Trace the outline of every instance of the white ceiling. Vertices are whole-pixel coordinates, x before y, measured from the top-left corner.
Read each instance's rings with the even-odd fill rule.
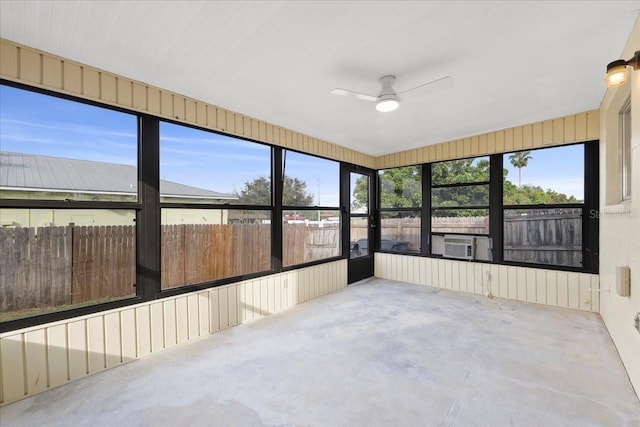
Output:
[[[618,59],[640,9],[640,1],[433,1],[287,1],[0,1],[0,33],[1,37],[176,92],[375,156],[598,108],[605,91],[603,80],[606,63]],[[417,90],[401,97],[401,107],[393,113],[377,113],[373,103],[329,94],[337,87],[378,95],[378,78],[386,74],[395,74],[397,92],[447,75],[453,78],[452,90]]]

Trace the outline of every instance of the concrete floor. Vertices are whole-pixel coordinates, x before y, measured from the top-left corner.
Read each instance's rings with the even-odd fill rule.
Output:
[[[373,278],[284,312],[179,346],[10,405],[0,409],[0,425],[7,426],[282,426],[634,426],[640,426],[640,405],[599,315],[595,314],[496,299]]]

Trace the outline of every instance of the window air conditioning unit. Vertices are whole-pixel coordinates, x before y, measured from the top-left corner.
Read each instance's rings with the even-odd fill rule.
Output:
[[[445,235],[444,238],[444,250],[443,257],[473,260],[475,256],[475,236]]]

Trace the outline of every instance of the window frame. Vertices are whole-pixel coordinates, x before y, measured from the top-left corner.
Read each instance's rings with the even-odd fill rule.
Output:
[[[619,149],[620,175],[619,179],[620,185],[620,201],[625,202],[631,200],[632,190],[632,156],[631,139],[632,135],[631,116],[631,97],[629,96],[623,104],[619,111]]]

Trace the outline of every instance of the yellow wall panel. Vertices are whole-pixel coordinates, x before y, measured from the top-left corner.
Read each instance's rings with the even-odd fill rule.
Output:
[[[144,111],[147,110],[147,87],[138,83],[133,83],[132,88],[132,98],[133,108],[140,111]]]
[[[599,275],[591,275],[590,279],[591,297],[591,305],[590,310],[596,312],[600,312],[600,295],[601,295],[598,291],[600,288],[599,283],[600,279]]]
[[[579,274],[578,278],[579,282],[579,308],[582,310],[591,310],[592,296],[590,291],[591,285],[590,275],[586,274]]]
[[[523,147],[524,149],[531,148],[534,146],[533,139],[533,125],[527,125],[522,127],[523,131]]]
[[[0,367],[2,371],[1,379],[2,383],[2,400],[3,404],[14,402],[24,397],[27,392],[26,385],[24,382],[25,370],[23,348],[23,334],[16,334],[5,337],[0,340],[0,354],[2,357],[2,363]]]
[[[516,269],[516,273],[517,281],[516,279],[517,289],[517,300],[528,301],[535,297],[535,295],[530,296],[528,293],[529,286],[527,284],[527,278],[526,269],[522,268],[518,268],[520,269]]]
[[[150,321],[151,343],[151,352],[156,352],[165,348],[164,325],[164,319],[163,302],[158,302],[150,305]]]
[[[196,102],[190,99],[185,99],[185,120],[190,123],[197,123],[197,111]]]
[[[209,292],[209,312],[210,324],[209,329],[211,333],[215,332],[220,330],[219,304],[219,289],[214,289]]]
[[[68,363],[67,324],[61,324],[47,328],[47,351],[48,377],[48,383],[49,387],[55,387],[64,384],[69,380]]]
[[[250,121],[251,130],[250,135],[252,139],[259,140],[260,138],[260,125],[259,127],[260,122],[258,120],[254,119],[249,119]]]
[[[454,144],[450,142],[451,143],[446,143],[442,144],[442,155],[444,159],[450,159],[448,158],[456,157],[455,149],[455,145]],[[450,152],[451,149],[455,150],[454,151],[453,156]]]
[[[88,357],[86,335],[86,320],[80,320],[78,321],[73,321],[67,324],[68,342],[69,379],[73,380],[81,378],[88,374],[88,370],[87,361]]]
[[[165,301],[164,301],[162,306],[163,310],[164,318],[164,344],[165,348],[171,347],[177,343],[176,305],[174,299],[170,299]]]
[[[82,68],[77,64],[64,61],[63,66],[63,89],[67,92],[75,94],[82,94]]]
[[[575,133],[576,141],[583,141],[587,139],[587,113],[582,113],[575,116]]]
[[[86,324],[87,330],[88,365],[88,372],[91,374],[99,372],[105,369],[105,345],[103,317],[101,316],[96,316],[88,319]]]
[[[111,103],[117,103],[117,85],[115,76],[105,73],[100,73],[100,96],[102,100]]]
[[[556,277],[556,284],[558,305],[564,307],[569,307],[568,278],[568,273],[564,272],[557,272]]]
[[[185,120],[186,115],[186,111],[185,103],[186,101],[184,97],[177,95],[173,95],[173,110],[172,117],[178,120]]]
[[[228,287],[221,287],[219,290],[219,316],[220,328],[223,329],[229,327],[229,308],[228,291]]]
[[[196,123],[201,126],[203,126],[203,127],[208,125],[208,121],[207,110],[212,107],[208,106],[204,103],[200,102],[196,102]]]
[[[206,108],[206,125],[211,128],[214,129],[219,128],[217,120],[218,116],[217,110],[215,107],[207,105]]]
[[[173,118],[173,96],[170,92],[164,91],[160,91],[160,114],[165,117]]]
[[[568,304],[570,308],[580,309],[580,285],[579,278],[574,275],[569,275],[567,283],[568,300]]]
[[[517,127],[513,129],[513,150],[515,151],[519,150],[523,148],[523,127]]]
[[[199,334],[203,335],[207,334],[211,332],[210,327],[209,302],[209,292],[205,291],[198,294],[198,303],[199,325]]]
[[[546,273],[546,303],[549,305],[558,306],[557,289],[557,275],[555,271],[548,270]]]
[[[514,130],[515,129],[511,128],[510,129],[506,129],[504,132],[504,148],[505,152],[508,152],[513,151],[514,147]]]
[[[104,315],[105,346],[106,359],[106,367],[109,368],[120,364],[122,360],[121,351],[121,338],[120,334],[121,330],[120,319],[120,312],[112,312]]]
[[[238,316],[238,311],[237,286],[235,285],[228,285],[228,319],[229,326],[234,326],[239,323]]]
[[[147,90],[147,95],[148,99],[147,106],[149,113],[160,114],[161,108],[161,98],[159,89],[149,87]]]
[[[542,146],[543,142],[543,126],[541,122],[537,122],[539,123],[534,123],[532,126],[532,133],[533,147],[536,148]]]
[[[180,296],[175,299],[176,315],[176,337],[177,343],[181,343],[185,342],[189,340],[189,316],[187,296]]]
[[[505,298],[509,298],[509,287],[508,266],[499,266],[499,288],[500,292],[499,293],[501,297]]]
[[[484,154],[488,153],[488,136],[485,134],[478,136],[478,141],[479,147],[478,154]]]
[[[508,297],[512,299],[522,300],[523,298],[518,295],[517,268],[509,266],[507,269],[508,291]]]
[[[496,138],[496,152],[501,153],[505,151],[505,135],[503,131],[497,131],[499,132],[495,132]]]
[[[19,53],[19,78],[26,82],[40,84],[41,71],[40,66],[41,57],[38,53],[32,50],[20,48]]]
[[[575,117],[573,114],[572,116],[568,116],[564,118],[564,133],[563,140],[566,142],[572,142],[576,140],[575,135]]]
[[[52,58],[48,56],[43,56],[42,59],[43,63],[42,64],[42,75],[43,85],[52,88],[62,89],[63,85],[63,80],[62,61],[56,58]],[[97,72],[95,71],[92,73],[97,74]]]
[[[487,152],[488,154],[492,154],[496,152],[497,151],[496,140],[496,136],[495,131],[491,133],[487,134]]]
[[[468,157],[470,156],[472,152],[471,145],[471,139],[470,137],[468,138],[464,138],[462,141],[463,149],[463,153],[464,157]]]
[[[221,131],[225,131],[227,127],[227,124],[226,111],[220,108],[216,108],[216,127]]]
[[[122,339],[122,349],[121,347],[122,362],[127,362],[133,360],[137,357],[136,350],[136,327],[135,329],[136,321],[135,317],[136,315],[135,309],[127,309],[120,312],[121,335]]]
[[[547,299],[546,276],[546,272],[542,270],[536,270],[535,272],[536,294],[536,302],[543,304],[547,304]]]
[[[553,144],[559,144],[565,141],[564,118],[559,118],[552,121],[553,139]]]
[[[40,329],[24,333],[25,347],[26,379],[28,394],[35,394],[44,391],[48,386],[48,381],[46,345],[46,334],[44,329]]]
[[[18,61],[19,51],[18,47],[13,44],[9,43],[4,40],[0,40],[0,73],[3,77],[12,78],[18,78]]]
[[[545,145],[549,145],[553,143],[553,122],[552,120],[549,120],[542,122],[542,144]]]
[[[592,140],[598,139],[600,135],[600,123],[599,125],[600,116],[599,111],[593,111],[587,112],[587,139]]]
[[[200,333],[199,312],[199,294],[192,294],[187,297],[187,303],[188,309],[187,313],[188,333],[188,339],[192,339],[201,335]]]
[[[117,103],[121,106],[129,108],[133,107],[133,94],[132,83],[125,79],[117,79]]]
[[[136,354],[139,358],[152,352],[152,338],[151,315],[151,307],[144,305],[135,309],[136,323],[137,345]]]

